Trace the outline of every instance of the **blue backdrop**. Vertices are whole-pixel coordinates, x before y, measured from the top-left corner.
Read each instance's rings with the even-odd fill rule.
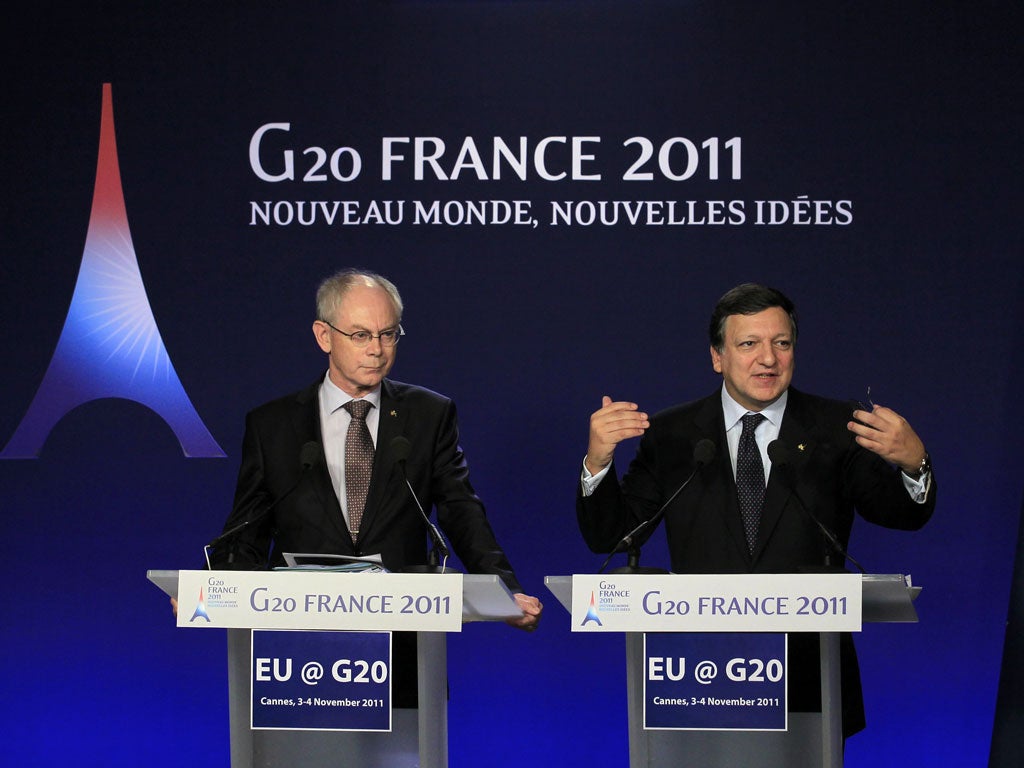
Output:
[[[500,626],[473,626],[450,640],[452,765],[616,766],[626,764],[623,639],[573,635],[542,577],[597,569],[576,529],[573,498],[590,415],[604,394],[635,401],[651,412],[714,390],[705,330],[712,303],[729,287],[747,279],[775,284],[796,300],[802,320],[796,384],[823,395],[874,399],[904,414],[930,447],[941,487],[936,518],[918,534],[855,525],[850,551],[872,572],[908,572],[923,586],[917,626],[870,626],[860,639],[869,727],[846,748],[850,766],[978,765],[987,760],[1022,492],[1013,434],[1024,425],[1014,397],[1023,373],[1020,204],[1021,8],[1010,3],[605,2],[287,3],[264,7],[45,3],[9,22],[4,52],[3,220],[0,445],[14,435],[44,378],[67,315],[89,228],[104,83],[111,83],[120,167],[131,238],[152,311],[179,379],[225,458],[185,458],[169,425],[153,411],[125,399],[100,399],[74,409],[55,425],[37,459],[0,461],[7,603],[0,619],[0,653],[7,661],[0,719],[8,725],[7,760],[20,765],[223,766],[229,761],[224,635],[174,629],[166,600],[145,578],[145,569],[195,567],[230,509],[245,411],[318,378],[324,364],[310,332],[315,285],[327,273],[348,264],[382,271],[402,288],[407,332],[393,374],[455,397],[475,484],[523,583],[549,605],[540,630],[531,636]],[[404,217],[395,223],[283,222],[316,202],[352,201],[364,217],[373,201],[405,201]],[[528,201],[532,224],[450,224],[467,201]],[[284,173],[286,149],[294,152],[295,180],[265,181],[250,160],[253,135],[271,122],[291,127],[269,131],[257,153],[265,176]],[[444,141],[445,152],[416,179],[414,136]],[[491,163],[495,136],[527,155],[523,171]],[[390,176],[381,164],[385,137],[407,137]],[[439,203],[439,223],[415,222],[415,201]],[[661,538],[643,551],[646,564],[667,563]],[[635,170],[652,178],[625,179],[647,141],[654,154]],[[569,207],[578,215],[570,225],[552,213]],[[637,201],[655,201],[633,225]],[[572,136],[582,156],[574,176]]]

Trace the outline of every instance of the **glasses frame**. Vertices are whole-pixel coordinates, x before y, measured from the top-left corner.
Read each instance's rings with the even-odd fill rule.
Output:
[[[382,347],[394,347],[405,334],[404,330],[400,322],[397,327],[397,334],[392,344],[384,341],[383,334],[389,332],[395,332],[395,328],[386,329],[377,334],[373,334],[365,330],[360,330],[350,333],[343,331],[335,326],[330,322],[326,320],[320,320],[324,323],[331,329],[340,334],[346,337],[358,348],[364,348],[370,344],[374,339],[379,340]],[[369,338],[362,344],[355,339],[355,335],[363,333],[369,334]]]

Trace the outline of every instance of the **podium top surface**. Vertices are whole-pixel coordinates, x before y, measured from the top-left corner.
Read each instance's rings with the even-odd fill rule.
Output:
[[[866,623],[913,623],[919,620],[913,604],[922,588],[910,586],[908,577],[900,574],[863,574],[862,579],[862,620]],[[567,611],[572,612],[572,575],[545,576],[545,584]],[[668,579],[687,578],[684,574],[665,574],[663,578]],[[628,575],[624,576],[620,574],[615,576],[616,580],[629,579]],[[811,582],[814,578],[814,574],[808,574],[806,578]],[[757,578],[757,574],[750,577]]]
[[[508,588],[496,574],[463,574],[462,579],[463,601],[462,622],[487,621],[502,621],[509,618],[518,618],[523,615]],[[147,570],[147,578],[169,596],[178,598],[179,570],[157,570]],[[370,578],[376,575],[362,574],[346,574],[306,571],[314,579],[338,577],[345,578]],[[432,574],[423,574],[421,578],[430,579]]]

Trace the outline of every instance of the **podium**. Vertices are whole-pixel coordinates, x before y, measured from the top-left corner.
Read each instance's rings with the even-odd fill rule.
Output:
[[[572,616],[572,631],[582,631],[595,609],[594,592],[614,581],[616,595],[633,595],[619,601],[602,631],[623,632],[626,642],[628,731],[631,768],[724,768],[741,765],[745,768],[778,768],[784,766],[840,768],[843,762],[839,633],[860,631],[862,622],[916,622],[918,618],[913,603],[920,591],[901,575],[808,574],[740,575],[649,575],[619,574],[612,576],[547,576],[545,584]],[[644,632],[819,632],[820,640],[822,713],[789,713],[786,731],[696,730],[649,730],[644,728]],[[764,584],[771,584],[767,592],[774,595],[788,589],[795,595],[827,594],[838,582],[846,585],[843,605],[851,608],[838,624],[827,616],[777,616],[730,622],[692,615],[670,617],[645,615],[637,603],[639,594],[672,594],[684,602],[712,594],[763,594]]]
[[[170,596],[179,600],[178,626],[227,630],[231,756],[231,768],[301,764],[314,768],[344,764],[378,768],[446,768],[448,764],[446,631],[460,631],[465,622],[500,621],[522,615],[506,585],[495,575],[431,574],[367,574],[320,571],[195,571],[149,570],[146,577]],[[418,709],[393,709],[390,732],[253,729],[251,725],[252,679],[251,654],[253,630],[412,631],[417,635]],[[326,594],[350,597],[366,595],[373,612],[323,613],[308,608],[317,604],[304,596]],[[194,623],[183,612],[202,617],[203,621]],[[179,588],[188,600],[179,599]]]

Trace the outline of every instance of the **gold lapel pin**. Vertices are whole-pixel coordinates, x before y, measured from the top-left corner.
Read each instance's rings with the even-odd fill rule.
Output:
[[[806,447],[805,444],[802,443],[797,446],[799,451],[803,452],[804,451]]]
[[[392,417],[397,417],[397,413],[396,410],[391,410],[389,414]]]

